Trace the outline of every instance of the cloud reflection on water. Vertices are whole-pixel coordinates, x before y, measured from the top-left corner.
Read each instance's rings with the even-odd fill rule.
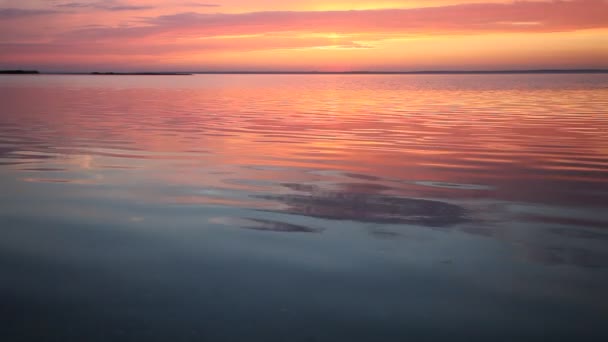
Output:
[[[276,201],[286,204],[287,208],[278,211],[292,214],[309,216],[335,220],[348,220],[364,222],[395,224],[414,224],[435,227],[444,227],[466,222],[466,210],[459,206],[443,202],[430,200],[408,198],[372,193],[368,190],[376,191],[379,189],[372,184],[365,186],[355,186],[353,191],[323,191],[312,186],[304,188],[313,190],[306,194],[266,195],[258,195],[257,198]],[[302,186],[286,184],[287,187],[302,189]]]

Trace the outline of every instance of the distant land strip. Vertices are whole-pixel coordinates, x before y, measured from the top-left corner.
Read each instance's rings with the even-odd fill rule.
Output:
[[[36,70],[0,70],[0,74],[41,74],[64,75],[143,75],[159,76],[205,74],[216,74],[220,75],[224,74],[251,75],[473,75],[478,74],[482,75],[487,74],[608,74],[608,69],[533,69],[529,70],[466,70],[462,71],[450,70],[405,71],[198,71],[176,72],[40,72]]]
[[[39,74],[40,72],[36,70],[0,70],[0,74]]]

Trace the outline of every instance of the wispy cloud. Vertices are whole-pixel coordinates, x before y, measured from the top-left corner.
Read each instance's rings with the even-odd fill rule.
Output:
[[[75,2],[72,2],[68,3],[56,4],[55,7],[64,8],[75,8],[92,7],[92,4],[90,3]]]
[[[218,7],[222,6],[220,4],[208,3],[190,2],[188,2],[183,4],[184,6],[193,7]]]
[[[69,51],[76,51],[80,55],[93,55],[106,54],[126,56],[137,54],[152,54],[156,55],[168,53],[193,53],[203,51],[247,51],[277,49],[329,48],[334,49],[363,49],[372,48],[372,46],[356,42],[351,37],[337,38],[318,36],[263,35],[259,36],[245,36],[220,36],[204,38],[198,40],[153,42],[143,41],[138,44],[124,44],[102,43],[92,41],[82,42],[73,42],[67,41],[50,44],[40,43],[0,43],[0,50],[12,54],[21,54],[25,55],[41,53],[48,55],[62,55]]]
[[[35,9],[31,9],[9,8],[0,8],[0,19],[7,19],[27,17],[34,16],[44,15],[57,13],[58,12],[53,10]]]
[[[155,7],[153,6],[146,6],[126,5],[117,5],[119,6],[115,6],[101,7],[99,8],[104,9],[110,11],[121,11],[140,10],[151,9]]]
[[[55,5],[55,7],[76,9],[83,8],[88,8],[101,10],[112,11],[126,11],[143,10],[155,8],[154,6],[142,5],[136,5],[122,4],[115,1],[97,1],[93,2],[75,2],[63,3]]]
[[[274,11],[231,14],[213,13],[181,13],[144,19],[147,26],[107,28],[75,31],[70,34],[70,39],[114,39],[122,37],[134,38],[155,35],[201,36],[273,33],[280,32],[393,33],[430,35],[437,34],[472,34],[494,32],[549,32],[608,27],[608,2],[603,0],[543,1],[519,1],[509,4],[469,4],[427,8],[348,11]]]
[[[417,52],[409,46],[417,45],[424,54],[433,49],[436,58],[457,56],[453,49],[460,49],[460,55],[477,61],[488,56],[502,62],[508,59],[499,47],[492,47],[495,38],[515,33],[520,37],[538,37],[523,51],[515,44],[510,54],[522,61],[528,61],[531,52],[546,59],[553,58],[543,47],[541,37],[552,36],[588,34],[580,31],[590,29],[608,29],[608,0],[559,0],[552,1],[530,0],[507,3],[492,2],[400,9],[309,11],[270,11],[213,13],[218,4],[203,2],[176,2],[172,8],[160,0],[148,6],[138,1],[62,1],[52,9],[0,9],[0,19],[26,17],[57,13],[68,13],[65,26],[57,25],[61,20],[26,19],[30,25],[19,27],[8,21],[0,28],[0,61],[20,61],[25,58],[34,61],[60,60],[65,61],[94,61],[98,59],[124,61],[140,58],[153,61],[169,58],[173,60],[223,60],[230,56],[240,61],[241,51],[259,55],[281,53],[299,63],[302,58],[296,55],[306,50],[307,55],[331,60],[340,54],[348,64],[350,56],[360,55],[381,64],[392,58],[397,63]],[[601,60],[607,48],[596,48],[588,38],[573,42],[564,42],[560,49],[569,60]],[[563,42],[555,38],[551,43],[554,52]],[[179,12],[190,6],[191,12]],[[419,38],[422,43],[412,43]],[[153,16],[149,13],[165,13]],[[220,57],[208,57],[214,53]]]

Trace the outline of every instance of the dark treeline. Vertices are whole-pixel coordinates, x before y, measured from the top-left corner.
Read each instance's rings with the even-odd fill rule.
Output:
[[[35,70],[0,70],[0,74],[39,74],[39,71]]]

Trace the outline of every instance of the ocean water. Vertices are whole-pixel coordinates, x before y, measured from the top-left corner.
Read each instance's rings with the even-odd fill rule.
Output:
[[[292,75],[101,76],[41,75],[0,77],[0,341],[330,341],[607,341],[608,331],[608,75]]]

